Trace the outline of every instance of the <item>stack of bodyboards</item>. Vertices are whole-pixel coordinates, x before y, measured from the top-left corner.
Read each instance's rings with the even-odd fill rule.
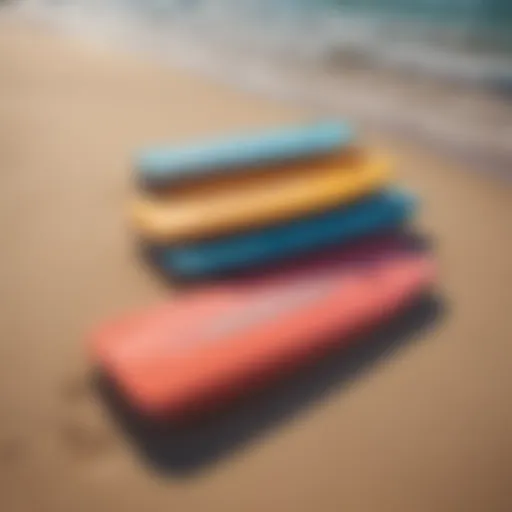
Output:
[[[92,357],[136,410],[153,417],[184,418],[208,412],[266,385],[351,340],[358,332],[372,329],[399,313],[433,284],[435,273],[432,258],[403,234],[417,207],[416,197],[392,183],[392,162],[387,156],[361,146],[351,127],[340,122],[321,122],[299,127],[290,127],[166,149],[145,150],[137,162],[137,178],[140,186],[130,208],[132,226],[150,250],[158,267],[174,278],[193,280],[196,286],[149,310],[136,312],[105,323],[91,336]]]

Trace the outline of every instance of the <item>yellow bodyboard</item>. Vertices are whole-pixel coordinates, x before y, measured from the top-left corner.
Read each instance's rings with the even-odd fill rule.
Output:
[[[158,243],[173,243],[226,234],[231,232],[254,228],[321,211],[353,201],[377,191],[390,181],[391,160],[384,155],[366,151],[344,152],[326,157],[273,167],[269,169],[228,176],[220,175],[201,182],[185,185],[154,196],[141,191],[131,204],[131,218],[137,232],[148,241]]]

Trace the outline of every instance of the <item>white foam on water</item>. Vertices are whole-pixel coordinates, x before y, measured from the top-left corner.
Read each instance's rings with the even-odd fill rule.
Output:
[[[463,25],[451,26],[379,16],[363,15],[332,7],[332,1],[318,1],[315,9],[310,1],[265,0],[34,0],[18,0],[18,8],[44,18],[70,31],[95,37],[129,40],[132,46],[146,46],[156,39],[161,44],[166,41],[186,52],[190,45],[205,50],[212,47],[226,51],[236,48],[238,53],[316,62],[346,51],[356,52],[359,58],[378,60],[382,63],[413,67],[442,75],[478,80],[492,74],[499,75],[512,70],[512,58],[487,53],[478,55],[460,49],[469,28]],[[444,39],[445,45],[437,44]],[[451,41],[446,43],[448,34]]]
[[[510,105],[482,95],[481,91],[466,93],[467,87],[487,85],[496,81],[512,86],[512,56],[471,51],[461,44],[468,28],[463,25],[444,27],[383,17],[364,16],[326,7],[313,9],[309,0],[160,0],[20,0],[9,8],[72,35],[142,53],[219,80],[288,101],[297,102],[409,135],[414,134],[459,153],[478,154],[485,160],[498,160],[511,168],[512,150],[506,136],[512,133],[512,114]],[[472,108],[461,112],[458,103],[460,86],[464,94],[470,96]],[[414,81],[423,82],[448,81],[449,87],[442,91],[438,86],[415,88]],[[436,44],[437,40],[447,40],[450,44]]]

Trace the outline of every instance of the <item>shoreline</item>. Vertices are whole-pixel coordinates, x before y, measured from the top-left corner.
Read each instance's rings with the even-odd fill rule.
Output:
[[[512,145],[512,105],[507,97],[490,90],[489,86],[453,81],[419,72],[410,66],[388,67],[349,52],[339,51],[326,61],[317,63],[235,52],[227,46],[202,43],[198,44],[189,39],[160,33],[161,27],[150,35],[126,19],[114,27],[108,17],[102,30],[100,26],[93,29],[95,20],[90,20],[82,26],[75,20],[75,25],[66,18],[51,21],[51,10],[37,13],[21,9],[17,15],[15,11],[10,16],[21,16],[35,24],[86,44],[99,45],[151,60],[169,68],[192,74],[198,77],[287,104],[292,108],[303,108],[321,114],[347,117],[369,131],[421,147],[457,161],[473,170],[490,174],[508,183],[512,182]]]

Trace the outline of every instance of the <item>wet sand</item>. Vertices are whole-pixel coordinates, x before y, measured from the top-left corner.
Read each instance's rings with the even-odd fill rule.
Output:
[[[424,206],[418,226],[433,238],[440,263],[445,312],[408,343],[384,346],[380,357],[368,357],[370,364],[344,367],[345,379],[330,368],[332,379],[308,400],[303,399],[278,421],[262,422],[257,413],[244,415],[243,440],[224,450],[219,445],[214,462],[185,475],[175,468],[164,475],[149,467],[89,388],[84,336],[97,321],[131,307],[147,305],[172,292],[138,260],[124,211],[131,189],[130,158],[135,149],[149,143],[304,119],[308,114],[129,56],[70,41],[30,24],[0,19],[0,216],[2,239],[0,346],[0,509],[8,512],[155,511],[327,511],[504,512],[512,509],[512,407],[512,314],[512,191],[501,182],[411,146],[373,134],[368,138],[388,147],[399,157],[399,177],[423,196]],[[236,434],[224,426],[224,438]]]

